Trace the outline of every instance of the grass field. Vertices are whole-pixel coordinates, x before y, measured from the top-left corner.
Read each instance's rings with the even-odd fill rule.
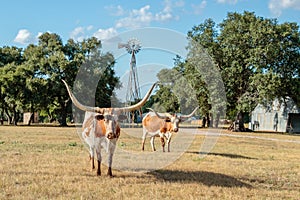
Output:
[[[264,133],[235,133],[227,132],[217,138],[217,142],[211,152],[206,157],[200,157],[199,149],[205,138],[204,134],[193,135],[192,142],[181,156],[168,165],[155,169],[152,165],[153,171],[135,173],[134,168],[127,171],[113,169],[114,178],[104,175],[97,177],[96,172],[91,170],[88,158],[88,152],[78,136],[75,127],[64,128],[56,127],[20,127],[0,126],[0,199],[148,199],[280,199],[299,199],[300,195],[300,136]],[[141,129],[124,129],[117,148],[136,153],[137,158],[142,157],[149,161],[154,154],[156,157],[153,163],[164,162],[178,151],[176,144],[183,140],[178,135],[185,135],[180,131],[171,145],[171,153],[161,153],[160,141],[156,139],[157,152],[151,153],[148,139],[145,152],[141,152]],[[121,160],[122,165],[134,167],[135,159],[117,156],[117,151],[113,166]],[[106,172],[106,167],[102,164],[102,171]],[[138,137],[127,133],[135,132]]]

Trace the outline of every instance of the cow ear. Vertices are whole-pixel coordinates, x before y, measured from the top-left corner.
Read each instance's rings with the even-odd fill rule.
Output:
[[[104,118],[104,116],[102,115],[96,115],[95,118],[97,120],[103,120]]]
[[[127,118],[127,116],[122,114],[118,116],[118,120],[121,121],[128,119]]]

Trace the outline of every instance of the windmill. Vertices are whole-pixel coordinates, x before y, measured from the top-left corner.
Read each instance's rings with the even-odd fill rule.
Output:
[[[125,48],[130,55],[131,53],[130,70],[128,84],[126,94],[126,106],[129,106],[130,104],[135,102],[141,99],[139,84],[137,71],[136,64],[136,59],[135,54],[136,54],[140,51],[141,47],[140,41],[135,38],[131,38],[125,45],[124,43],[120,43],[118,44],[118,48]],[[132,120],[133,123],[134,119],[134,118],[137,113],[131,113],[132,116],[130,116],[130,113],[127,113],[127,117]],[[141,114],[141,109],[139,112],[140,116]]]

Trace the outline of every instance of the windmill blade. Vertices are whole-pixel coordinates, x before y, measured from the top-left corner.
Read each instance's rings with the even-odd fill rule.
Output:
[[[119,43],[118,46],[119,50],[120,48],[124,48],[125,46],[125,49],[128,45],[129,44]]]

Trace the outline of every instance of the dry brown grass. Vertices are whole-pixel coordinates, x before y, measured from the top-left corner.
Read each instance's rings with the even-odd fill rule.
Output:
[[[287,142],[286,140],[300,141],[299,136],[267,134],[242,133],[253,136],[262,136],[266,138],[275,138],[279,140],[268,140],[256,138],[244,138],[220,136],[212,151],[204,158],[199,157],[199,148],[205,136],[197,135],[189,149],[178,159],[172,164],[161,169],[145,173],[128,172],[113,170],[115,177],[111,178],[105,175],[97,177],[95,171],[91,172],[88,157],[88,152],[77,135],[75,128],[44,127],[16,127],[0,126],[0,199],[299,199],[300,193],[300,143]],[[132,137],[124,133],[118,142],[119,147],[145,154],[146,157],[151,149],[148,140],[146,152],[140,152],[140,138]],[[162,154],[158,139],[156,140],[158,155]],[[176,151],[172,145],[171,150]],[[106,171],[105,165],[102,172]],[[127,160],[129,166],[131,161]]]

